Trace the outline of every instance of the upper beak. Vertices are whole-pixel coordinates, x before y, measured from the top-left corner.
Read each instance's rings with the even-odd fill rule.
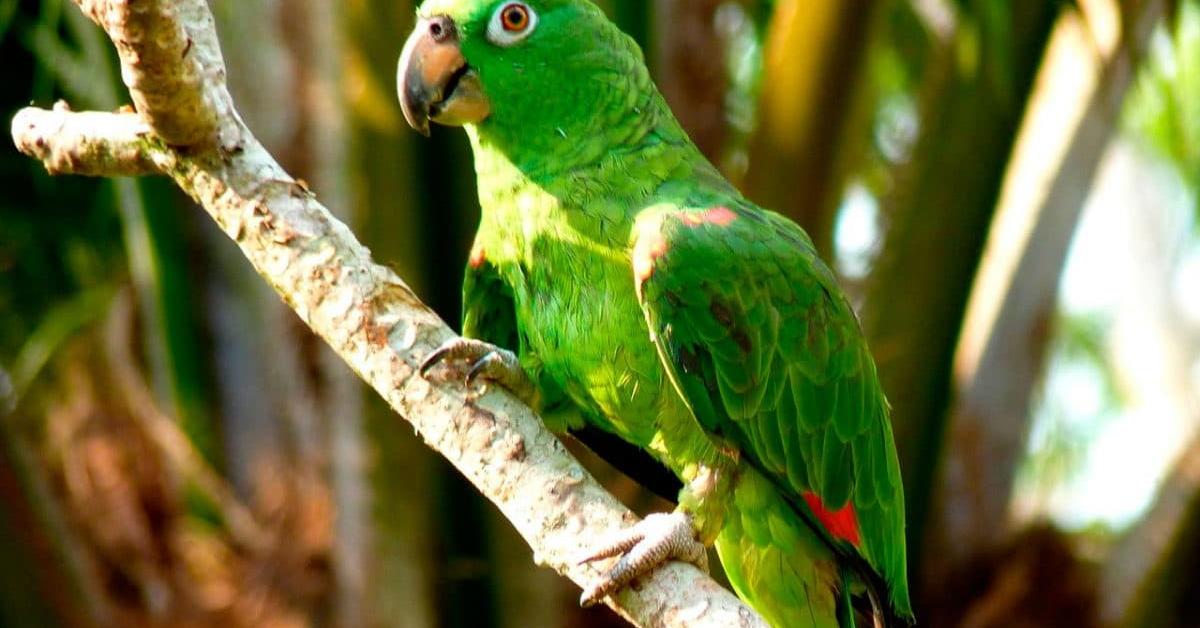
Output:
[[[459,125],[483,121],[490,113],[490,105],[483,91],[477,74],[467,63],[461,52],[456,24],[449,18],[442,15],[429,18],[420,18],[414,31],[405,44],[398,68],[398,90],[403,113],[410,126],[424,135],[429,135],[430,120],[447,125]]]

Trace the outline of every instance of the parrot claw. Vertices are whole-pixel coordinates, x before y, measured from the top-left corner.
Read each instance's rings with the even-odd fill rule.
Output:
[[[458,337],[447,341],[425,358],[419,368],[420,375],[425,378],[433,368],[444,362],[470,364],[463,379],[471,397],[475,398],[486,392],[488,384],[495,383],[508,390],[528,405],[532,405],[536,397],[536,390],[532,382],[522,368],[516,355],[510,351],[480,340]]]
[[[640,522],[611,540],[606,544],[579,559],[577,564],[583,564],[602,559],[620,556],[618,562],[606,573],[601,581],[584,590],[580,600],[581,606],[588,607],[598,603],[605,597],[619,590],[634,580],[651,572],[669,560],[680,560],[691,563],[706,572],[708,568],[706,547],[696,538],[696,530],[692,517],[680,510],[670,513],[657,513],[649,515]]]

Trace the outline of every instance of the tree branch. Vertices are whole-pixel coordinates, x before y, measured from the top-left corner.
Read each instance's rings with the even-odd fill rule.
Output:
[[[434,447],[494,503],[532,547],[535,560],[585,586],[600,574],[595,567],[577,564],[572,558],[635,521],[634,515],[600,487],[530,410],[498,390],[470,402],[458,380],[430,382],[416,374],[418,360],[453,333],[392,271],[373,262],[369,251],[316,200],[305,184],[289,176],[240,121],[226,87],[224,66],[210,12],[204,0],[75,0],[82,10],[105,29],[120,53],[123,79],[130,90],[138,113],[74,113],[61,106],[52,111],[28,107],[13,120],[13,137],[19,150],[42,161],[50,173],[116,176],[157,172],[168,175],[210,214],[259,272],[303,320]],[[760,617],[693,566],[673,563],[607,602],[617,613],[639,626],[765,626]]]
[[[94,176],[135,176],[159,172],[154,157],[166,161],[166,151],[155,150],[152,142],[153,130],[139,115],[132,113],[72,112],[61,102],[51,111],[33,108],[22,109],[13,119],[12,134],[17,148],[23,153],[41,160],[50,174],[72,174]]]

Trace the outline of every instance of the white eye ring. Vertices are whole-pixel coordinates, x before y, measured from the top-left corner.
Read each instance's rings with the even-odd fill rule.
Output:
[[[487,32],[487,39],[497,45],[505,47],[511,46],[525,39],[533,32],[537,25],[538,17],[535,11],[524,2],[506,2],[495,11],[490,21]]]

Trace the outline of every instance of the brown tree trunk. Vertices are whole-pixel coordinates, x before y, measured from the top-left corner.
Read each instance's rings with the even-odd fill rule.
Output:
[[[942,454],[951,390],[953,357],[965,308],[1029,92],[1059,6],[1042,0],[1016,0],[1005,13],[985,11],[964,17],[930,63],[920,106],[920,132],[911,161],[897,174],[897,191],[886,207],[888,227],[881,255],[870,278],[863,320],[893,412],[893,423],[906,489],[911,573],[920,574],[926,520],[930,512],[930,498]],[[970,63],[964,63],[959,53],[966,45],[977,46]],[[996,32],[1009,33],[1009,38],[995,37]]]
[[[845,178],[870,141],[869,81],[864,78],[868,54],[883,3],[877,0],[781,0],[776,3],[765,47],[763,77],[759,95],[757,127],[750,141],[749,169],[742,187],[751,200],[789,216],[806,229],[824,258],[832,260],[834,223],[844,189]]]
[[[940,482],[940,503],[930,522],[938,552],[930,558],[925,576],[936,581],[971,557],[998,547],[1013,531],[1006,525],[1015,474],[1027,441],[1033,390],[1042,370],[1061,273],[1072,236],[1098,166],[1119,119],[1122,103],[1166,3],[1156,0],[1124,2],[1126,19],[1121,40],[1106,41],[1087,14],[1070,9],[1060,17],[1033,93],[1004,186],[990,238],[968,308],[955,366],[957,396],[951,419],[946,462]]]
[[[1100,614],[1105,625],[1135,628],[1146,626],[1173,627],[1194,626],[1200,619],[1200,606],[1197,602],[1196,566],[1200,556],[1200,437],[1187,447],[1159,492],[1151,509],[1137,525],[1126,533],[1109,557],[1102,571]]]
[[[724,0],[655,0],[655,77],[659,87],[672,110],[692,139],[710,161],[720,164],[728,133],[725,104],[729,86],[725,54],[727,46],[717,28],[716,15]]]

